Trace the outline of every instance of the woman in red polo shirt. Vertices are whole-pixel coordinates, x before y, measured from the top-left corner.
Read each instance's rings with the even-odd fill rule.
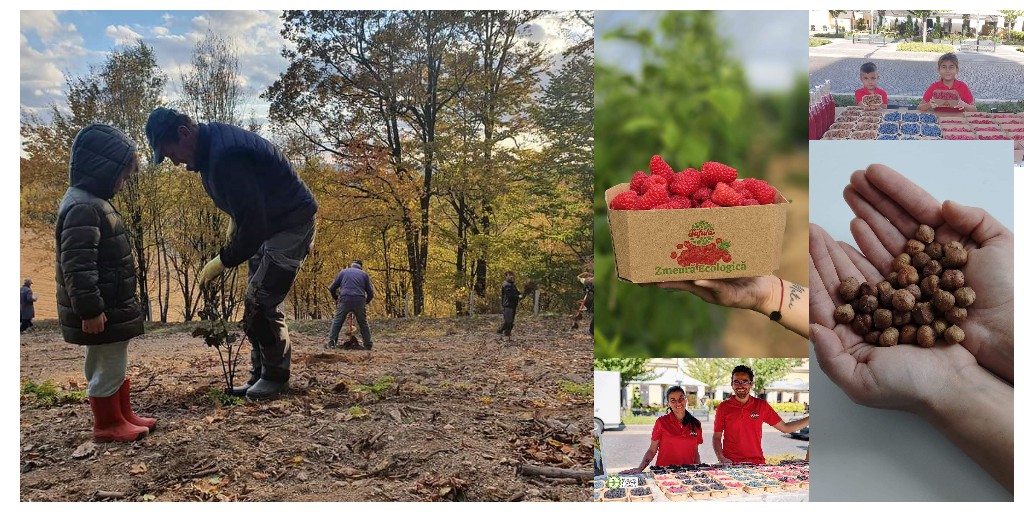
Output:
[[[668,388],[667,395],[671,412],[658,418],[652,431],[651,444],[638,467],[622,472],[629,474],[643,472],[657,454],[656,465],[661,466],[693,464],[700,464],[698,445],[703,443],[702,423],[686,410],[686,398],[684,390],[678,386]]]

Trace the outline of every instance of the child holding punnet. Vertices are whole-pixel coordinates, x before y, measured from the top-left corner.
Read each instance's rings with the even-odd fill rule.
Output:
[[[931,84],[925,92],[922,100],[917,109],[921,111],[932,110],[939,112],[960,112],[969,111],[976,112],[977,108],[974,104],[974,98],[968,86],[963,82],[956,79],[959,71],[958,58],[952,52],[941,55],[938,61],[938,67],[939,81]],[[954,107],[941,106],[933,100],[933,96],[936,91],[950,91],[956,91],[959,96],[959,103]]]
[[[882,101],[881,105],[869,105],[868,108],[877,109],[883,109],[888,107],[888,100],[886,92],[877,86],[880,77],[876,65],[872,62],[868,62],[861,65],[860,70],[860,80],[864,87],[855,91],[855,98],[857,105],[863,105],[863,100],[865,96],[872,95],[877,95],[881,96]]]
[[[131,247],[121,217],[109,201],[139,169],[135,144],[119,130],[108,125],[93,124],[81,129],[72,143],[69,174],[70,186],[60,204],[56,229],[56,272],[58,313],[63,337],[67,342],[85,346],[85,372],[89,402],[94,416],[93,437],[96,442],[130,442],[143,438],[155,425],[157,420],[135,416],[130,404],[130,382],[126,377],[128,340],[144,333],[144,316],[136,295],[136,269]]]

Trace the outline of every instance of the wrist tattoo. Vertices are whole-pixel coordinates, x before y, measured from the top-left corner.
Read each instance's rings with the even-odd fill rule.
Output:
[[[795,302],[801,295],[805,290],[803,287],[798,284],[793,283],[791,286],[790,295],[790,300],[788,306],[791,310],[793,307]]]

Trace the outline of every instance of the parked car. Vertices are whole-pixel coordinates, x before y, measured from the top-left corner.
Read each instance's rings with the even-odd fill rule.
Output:
[[[803,428],[798,431],[789,434],[792,438],[801,440],[805,440],[809,441],[809,426]]]

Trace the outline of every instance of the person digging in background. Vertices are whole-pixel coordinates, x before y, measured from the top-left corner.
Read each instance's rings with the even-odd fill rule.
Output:
[[[137,416],[130,406],[130,381],[126,377],[129,340],[144,333],[144,316],[136,294],[136,267],[130,244],[121,217],[109,202],[138,168],[135,144],[119,130],[107,125],[93,124],[81,129],[72,143],[69,176],[71,185],[60,203],[55,231],[57,306],[62,335],[66,342],[85,346],[85,376],[88,382],[87,393],[94,419],[93,437],[96,442],[130,442],[142,438],[155,428],[156,420]]]
[[[371,281],[368,275],[362,268],[362,261],[357,259],[348,267],[339,272],[329,288],[331,295],[337,303],[336,311],[332,323],[327,348],[336,348],[339,334],[343,324],[349,313],[353,314],[358,322],[364,350],[372,350],[371,334],[366,317],[366,308],[375,296]],[[341,348],[359,349],[359,344],[353,338],[346,342]]]
[[[626,475],[640,473],[657,457],[657,466],[683,465],[701,464],[699,445],[703,443],[702,423],[686,410],[687,398],[682,386],[672,386],[666,392],[671,413],[659,417],[656,421],[651,434],[651,444],[638,467],[621,472]]]
[[[589,331],[592,337],[594,333],[594,295],[595,291],[594,284],[594,277],[590,272],[585,272],[577,275],[577,281],[584,287],[585,293],[582,304],[586,311],[591,317]]]
[[[511,271],[506,271],[505,280],[502,287],[502,293],[501,297],[503,312],[503,323],[497,332],[502,339],[511,340],[511,334],[519,302],[522,297],[514,282],[515,278],[515,274]]]
[[[20,330],[23,332],[32,326],[32,320],[34,317],[34,302],[38,300],[38,295],[33,293],[31,289],[32,279],[25,279],[20,290],[20,317],[21,325]]]
[[[254,133],[231,125],[215,122],[197,124],[188,116],[164,107],[158,107],[150,113],[145,130],[148,141],[154,153],[154,164],[158,164],[166,157],[176,165],[185,164],[187,169],[199,173],[204,187],[216,206],[230,216],[229,242],[202,270],[199,277],[200,286],[205,286],[225,271],[248,261],[249,278],[244,303],[243,327],[252,343],[251,376],[246,385],[234,388],[231,394],[252,399],[273,399],[287,389],[290,376],[291,350],[287,325],[279,308],[291,287],[302,261],[312,249],[318,205],[311,193],[282,152],[273,144]]]

